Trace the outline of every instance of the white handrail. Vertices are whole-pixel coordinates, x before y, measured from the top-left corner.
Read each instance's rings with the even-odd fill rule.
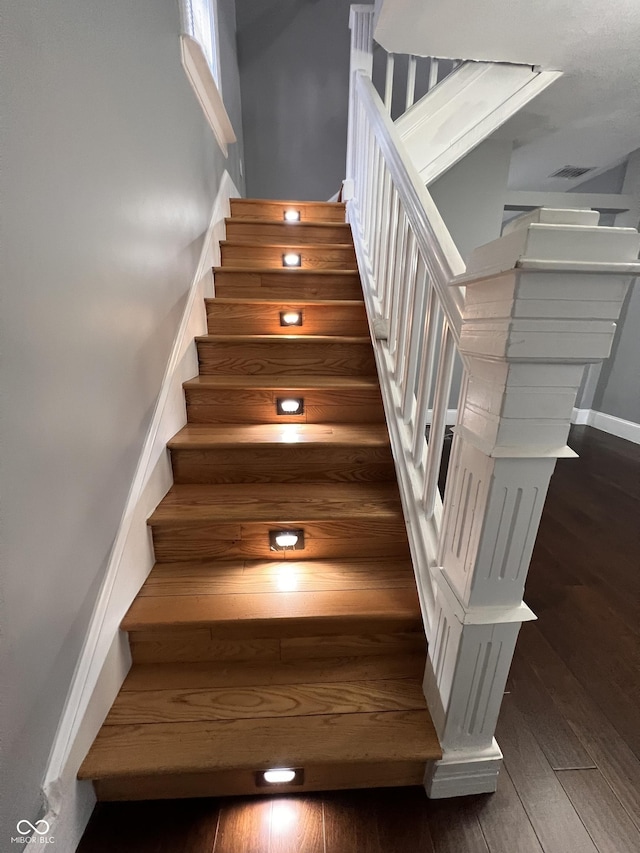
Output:
[[[428,270],[456,342],[459,338],[464,297],[463,289],[449,286],[455,277],[465,272],[465,265],[445,224],[427,189],[404,151],[404,146],[371,81],[361,73],[356,73],[356,92],[389,172],[421,254],[425,260]]]

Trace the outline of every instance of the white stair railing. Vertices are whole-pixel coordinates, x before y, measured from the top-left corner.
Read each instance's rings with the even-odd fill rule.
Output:
[[[391,114],[393,105],[394,119],[406,112],[419,100],[441,82],[459,66],[461,61],[411,55],[401,56],[402,62],[396,65],[396,55],[386,51],[378,44],[374,53],[374,67],[372,71],[372,79],[382,78],[384,70],[384,87],[378,90],[387,112]],[[380,69],[378,74],[377,62],[380,62]]]
[[[566,445],[574,401],[586,364],[607,358],[628,283],[640,272],[637,260],[640,238],[634,228],[597,228],[598,214],[592,211],[540,210],[524,219],[519,229],[473,252],[467,271],[428,191],[424,187],[371,80],[373,7],[352,6],[352,42],[346,198],[367,308],[429,648],[424,690],[443,749],[443,759],[428,768],[424,783],[432,798],[494,791],[502,754],[493,736],[520,623],[535,617],[521,598],[549,481],[558,456],[576,456]],[[463,365],[454,439],[443,501],[438,488],[455,353]]]

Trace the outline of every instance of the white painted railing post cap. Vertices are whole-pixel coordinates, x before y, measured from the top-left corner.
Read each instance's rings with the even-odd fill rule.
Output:
[[[640,246],[640,236],[635,228],[601,227],[593,223],[593,211],[567,211],[570,222],[558,222],[560,211],[541,209],[531,222],[531,216],[524,217],[522,226],[489,243],[474,249],[464,276],[457,279],[455,283],[469,285],[477,280],[498,272],[517,268],[539,270],[606,272],[638,275],[640,268],[636,263]],[[581,214],[584,220],[576,222]]]

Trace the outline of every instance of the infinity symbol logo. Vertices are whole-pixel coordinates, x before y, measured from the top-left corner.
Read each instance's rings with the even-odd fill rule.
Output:
[[[34,826],[29,820],[23,819],[18,822],[16,826],[17,832],[22,835],[26,835],[31,830],[39,835],[44,835],[50,832],[50,825],[45,819],[38,820]],[[41,826],[45,828],[40,829]]]

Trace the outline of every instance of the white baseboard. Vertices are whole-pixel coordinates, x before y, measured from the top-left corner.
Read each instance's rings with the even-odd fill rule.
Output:
[[[632,442],[640,445],[640,424],[613,416],[606,413],[590,409],[579,409],[573,408],[572,423],[588,425],[608,433]]]
[[[172,484],[172,474],[165,443],[186,423],[186,411],[182,383],[198,373],[195,336],[206,332],[205,296],[213,296],[212,266],[219,264],[219,240],[224,238],[224,218],[229,215],[229,198],[240,196],[231,178],[226,171],[222,178],[181,322],[175,339],[145,442],[143,447],[103,581],[53,744],[43,784],[43,793],[47,811],[45,815],[58,847],[75,850],[95,802],[91,783],[76,781],[78,768],[103,722],[119,690],[131,664],[128,642],[119,629],[120,622],[152,568],[154,557],[146,520]]]

